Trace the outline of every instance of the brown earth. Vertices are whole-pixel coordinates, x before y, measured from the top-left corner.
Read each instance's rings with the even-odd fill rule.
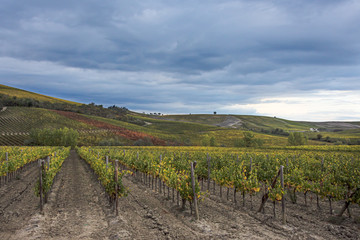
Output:
[[[9,183],[0,187],[0,239],[7,239],[15,233],[15,231],[25,226],[26,222],[30,219],[33,214],[38,211],[39,206],[39,199],[35,196],[34,191],[35,183],[38,176],[38,169],[36,163],[34,163],[25,167],[24,171],[19,174],[16,179],[13,180]]]
[[[352,218],[345,217],[341,218],[332,217],[328,212],[327,202],[321,202],[321,210],[316,210],[316,201],[308,199],[308,207],[301,203],[305,199],[299,194],[298,204],[287,203],[287,225],[282,225],[280,215],[280,204],[277,205],[277,217],[273,217],[272,204],[268,203],[265,210],[265,214],[255,212],[260,200],[260,196],[254,197],[253,202],[254,209],[250,210],[250,198],[246,197],[245,208],[242,207],[242,197],[238,194],[238,205],[235,210],[231,197],[226,201],[226,192],[223,188],[223,197],[219,198],[219,187],[216,186],[215,193],[210,196],[200,203],[200,221],[195,221],[195,216],[190,214],[189,205],[184,212],[172,201],[172,197],[168,198],[168,193],[160,194],[140,182],[133,176],[124,178],[124,183],[131,191],[128,197],[120,199],[119,210],[119,216],[116,217],[103,190],[89,166],[72,150],[70,157],[65,161],[54,185],[44,210],[44,214],[39,214],[38,199],[34,196],[33,187],[37,175],[36,166],[31,167],[20,176],[20,180],[15,180],[7,185],[0,188],[0,239],[360,239],[359,206],[353,206],[351,210]],[[334,203],[334,210],[339,211],[342,203]],[[231,190],[229,196],[233,195]]]
[[[222,122],[218,124],[216,124],[216,126],[223,127],[237,128],[241,127],[243,123],[242,120],[239,119],[233,116],[227,116],[225,120]]]

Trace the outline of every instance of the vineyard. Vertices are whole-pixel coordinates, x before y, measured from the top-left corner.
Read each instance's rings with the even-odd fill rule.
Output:
[[[118,137],[122,139],[124,143],[130,143],[134,140],[150,136],[145,134],[135,132],[106,123],[100,121],[92,120],[79,114],[67,112],[46,110],[47,109],[16,107],[8,107],[0,113],[0,145],[11,146],[21,146],[30,140],[30,133],[32,129],[53,129],[65,127],[75,129],[80,133],[80,144],[98,144],[100,140]],[[153,138],[155,143],[160,140]],[[163,144],[163,142],[158,142]]]
[[[297,203],[297,193],[303,193],[306,206],[308,193],[315,194],[318,208],[320,199],[329,201],[329,214],[333,214],[332,202],[337,200],[345,203],[338,216],[342,216],[346,209],[350,215],[349,204],[360,204],[360,170],[359,147],[341,147],[335,148],[315,147],[310,151],[299,148],[277,150],[242,150],[232,149],[180,148],[88,148],[83,147],[78,150],[82,158],[97,160],[96,166],[100,168],[97,172],[100,178],[107,174],[105,161],[106,157],[119,160],[122,165],[135,172],[141,172],[143,181],[153,188],[160,179],[159,189],[161,193],[161,182],[169,188],[174,189],[182,199],[183,205],[187,200],[191,204],[195,198],[192,192],[190,177],[190,162],[196,162],[196,172],[195,195],[200,201],[206,194],[204,190],[204,180],[207,184],[207,193],[215,189],[215,184],[220,187],[220,196],[222,196],[222,188],[226,189],[226,198],[229,199],[229,190],[233,192],[233,201],[236,206],[236,192],[241,193],[244,205],[245,195],[253,196],[261,192],[263,201],[258,210],[260,213],[265,203],[265,197],[270,199],[274,204],[287,196],[292,203]],[[103,181],[105,189],[111,189],[111,177],[107,177]],[[280,178],[276,178],[280,169],[283,165],[283,186],[281,186]],[[210,188],[210,180],[214,183],[214,188]],[[342,148],[343,152],[335,151]]]
[[[65,127],[75,129],[79,132],[80,136],[79,141],[79,145],[102,145],[101,142],[107,142],[112,139],[119,145],[135,145],[138,140],[149,139],[150,145],[209,145],[209,139],[212,138],[216,139],[216,145],[233,146],[236,140],[243,138],[243,130],[212,126],[203,124],[174,121],[162,120],[139,116],[139,114],[131,114],[132,117],[148,124],[143,126],[118,120],[69,112],[52,110],[37,108],[15,107],[6,107],[5,110],[0,112],[0,145],[11,146],[19,146],[31,144],[30,133],[32,129],[43,129],[48,128],[53,129]],[[264,146],[279,145],[286,145],[287,138],[279,136],[274,136],[265,134],[255,133],[256,138],[261,138],[264,142]],[[310,143],[316,144],[315,141]]]
[[[143,114],[130,111],[124,108],[114,106],[107,108],[93,103],[89,104],[82,104],[26,91],[6,86],[0,84],[0,92],[2,103],[0,111],[0,145],[15,146],[32,145],[30,134],[32,129],[57,128],[71,128],[76,130],[80,133],[79,144],[84,146],[105,145],[109,146],[132,145],[210,146],[233,147],[239,147],[239,140],[244,139],[244,131],[251,131],[255,139],[260,139],[264,146],[286,146],[288,142],[287,135],[291,132],[302,132],[308,139],[308,145],[329,144],[359,144],[360,138],[360,122],[304,122],[294,121],[273,117],[242,115],[208,114],[165,115],[157,114]]]
[[[16,107],[6,107],[0,114],[0,145],[7,146],[22,146],[31,143],[30,135],[31,129],[54,129],[67,127],[78,131],[80,135],[79,142],[80,145],[97,145],[104,141],[106,142],[110,139],[115,140],[122,145],[133,145],[137,140],[148,139],[155,145],[165,145],[172,142],[176,138],[172,134],[164,133],[158,130],[149,129],[133,124],[121,121],[108,119],[99,117],[88,116],[76,113],[36,108]]]
[[[77,129],[85,134],[93,130],[97,129],[77,121],[73,121],[67,118],[55,113],[45,109],[35,109],[19,107],[9,107],[2,111],[0,115],[0,145],[9,145],[22,146],[29,137],[31,129],[44,128],[60,128],[65,127]]]
[[[360,171],[359,147],[339,146],[306,146],[302,147],[285,147],[254,149],[190,147],[78,147],[69,154],[69,148],[55,147],[4,147],[0,149],[1,200],[0,218],[2,226],[0,234],[1,238],[41,238],[46,236],[79,237],[85,234],[92,239],[105,238],[109,236],[117,236],[125,239],[150,237],[163,239],[174,238],[186,239],[237,238],[244,238],[248,237],[277,239],[282,238],[321,238],[318,231],[329,239],[357,239],[359,230],[360,202]],[[43,214],[39,214],[39,197],[46,202]],[[36,159],[41,159],[42,176],[39,180],[39,166]],[[11,228],[18,229],[8,235],[2,235],[1,231],[6,232]],[[23,216],[15,209],[20,209],[28,215]],[[20,195],[11,196],[19,188]],[[24,219],[29,225],[19,228],[25,224]],[[261,229],[261,233],[254,230]],[[113,224],[107,225],[107,221]]]
[[[17,173],[23,169],[27,165],[34,163],[38,160],[44,158],[48,156],[53,156],[52,166],[51,171],[48,172],[59,170],[60,166],[58,166],[57,161],[61,160],[62,162],[67,157],[65,152],[69,153],[69,148],[65,150],[61,147],[0,147],[0,178],[1,176],[0,184],[2,183],[9,182],[11,179],[16,177]],[[58,155],[59,156],[55,156],[57,151]],[[50,179],[46,181],[50,183]],[[51,180],[52,183],[53,176]],[[50,164],[49,167],[50,170]]]

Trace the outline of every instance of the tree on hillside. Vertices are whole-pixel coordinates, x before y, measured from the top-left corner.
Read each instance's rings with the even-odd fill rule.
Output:
[[[317,139],[320,140],[321,140],[323,136],[321,134],[317,134]]]
[[[303,133],[299,132],[291,132],[289,135],[288,140],[288,144],[291,146],[296,146],[303,145],[307,143],[307,139],[304,135]]]
[[[260,139],[256,138],[254,134],[252,132],[248,131],[245,132],[243,132],[243,137],[244,138],[235,140],[235,144],[234,142],[235,147],[259,147],[263,145],[263,141]]]

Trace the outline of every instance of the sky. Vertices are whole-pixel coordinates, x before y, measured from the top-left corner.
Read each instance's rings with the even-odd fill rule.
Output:
[[[106,106],[117,105],[138,112],[172,114],[206,113],[259,115],[306,121],[360,121],[360,0],[239,0],[235,1],[225,0],[162,0],[101,0],[74,1],[22,0],[0,0],[0,83],[34,92],[83,103],[94,103]]]

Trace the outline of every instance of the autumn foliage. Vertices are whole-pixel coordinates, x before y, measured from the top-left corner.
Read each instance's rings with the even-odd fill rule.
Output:
[[[56,110],[51,110],[61,115],[74,120],[102,129],[105,129],[112,132],[117,135],[133,141],[135,141],[141,139],[147,138],[151,139],[151,140],[154,145],[158,145],[165,146],[166,142],[163,140],[144,133],[128,130],[128,129],[117,126],[104,122],[89,118],[79,114],[73,112],[69,112]]]

